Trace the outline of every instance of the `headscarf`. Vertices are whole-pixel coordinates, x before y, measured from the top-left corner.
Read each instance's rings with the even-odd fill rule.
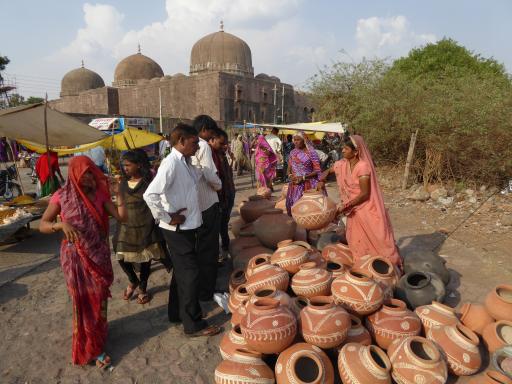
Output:
[[[319,157],[313,144],[304,131],[298,131],[293,135],[300,137],[304,142],[307,150],[308,150],[313,166],[314,171],[318,173],[319,175],[321,172],[321,166]]]
[[[41,184],[45,184],[50,177],[54,176],[54,172],[58,167],[58,154],[55,152],[50,151],[50,152],[45,153],[39,157],[36,163],[36,173],[41,183]],[[50,160],[48,162],[48,155]]]

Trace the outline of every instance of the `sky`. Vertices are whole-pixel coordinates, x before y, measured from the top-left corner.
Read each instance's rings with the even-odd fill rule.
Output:
[[[512,34],[512,1],[508,0],[416,0],[211,0],[104,0],[99,2],[75,0],[0,0],[3,33],[0,42],[0,55],[9,57],[11,61],[2,75],[8,83],[14,83],[23,96],[44,96],[46,91],[50,99],[57,98],[60,91],[60,81],[67,72],[80,66],[83,59],[86,67],[101,75],[106,85],[111,85],[116,64],[126,56],[136,53],[140,43],[142,53],[159,63],[166,75],[189,72],[190,51],[194,43],[202,37],[219,30],[220,21],[224,21],[224,30],[244,40],[251,48],[255,74],[262,73],[277,76],[283,81],[301,89],[307,88],[307,80],[321,69],[337,61],[359,61],[363,57],[397,58],[406,55],[412,49],[445,37],[452,38],[472,51],[486,57],[492,57],[505,65],[508,72],[512,72],[512,51],[509,38]]]

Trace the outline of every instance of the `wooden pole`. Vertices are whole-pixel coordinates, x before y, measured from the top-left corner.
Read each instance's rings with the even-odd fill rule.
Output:
[[[48,165],[48,169],[51,175],[52,172],[50,154],[49,139],[48,135],[47,114],[47,107],[48,97],[46,92],[45,96],[44,113],[44,120],[45,140],[46,153]],[[42,189],[42,184],[41,187]]]
[[[402,182],[402,190],[406,190],[408,181],[409,176],[410,166],[413,158],[416,141],[419,130],[418,127],[415,132],[411,134],[410,146],[409,147],[406,163],[405,169]]]

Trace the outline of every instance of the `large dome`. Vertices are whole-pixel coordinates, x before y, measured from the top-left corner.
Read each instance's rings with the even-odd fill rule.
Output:
[[[221,31],[210,34],[202,38],[194,44],[191,52],[190,75],[196,75],[201,73],[221,71],[246,76],[254,76],[254,71],[252,65],[252,56],[250,48],[244,41],[237,37],[222,30]]]
[[[118,87],[122,87],[134,85],[136,84],[138,80],[150,80],[154,78],[160,78],[164,76],[162,69],[155,61],[139,52],[139,53],[129,56],[119,62],[115,69],[113,86]]]
[[[61,81],[61,91],[60,96],[71,96],[78,95],[80,92],[105,86],[103,79],[96,73],[83,67],[72,70],[65,74]]]

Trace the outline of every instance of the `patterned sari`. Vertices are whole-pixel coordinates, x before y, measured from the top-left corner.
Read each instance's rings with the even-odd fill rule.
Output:
[[[271,147],[263,135],[259,135],[257,140],[255,156],[255,171],[257,180],[260,187],[269,187],[270,183],[276,176],[276,169],[278,160],[276,155],[273,151]]]

